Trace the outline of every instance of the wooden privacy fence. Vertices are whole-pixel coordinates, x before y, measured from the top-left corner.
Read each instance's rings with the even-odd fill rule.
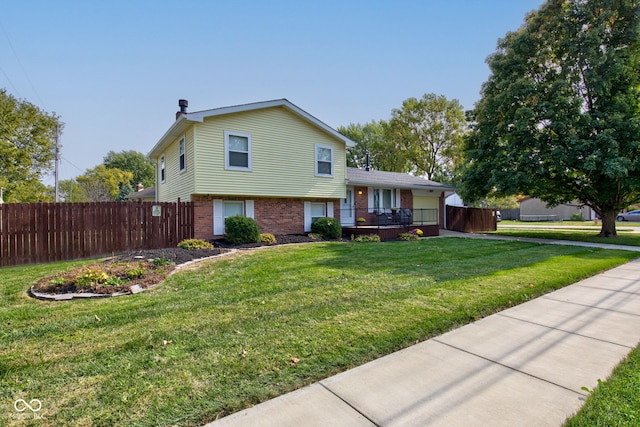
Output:
[[[135,202],[63,203],[21,203],[0,205],[0,267],[4,266],[57,261],[84,258],[126,251],[175,247],[180,240],[193,237],[194,232],[193,221],[194,215],[193,202],[178,202],[176,203]]]
[[[446,206],[446,212],[447,216],[446,221],[447,229],[456,231],[469,233],[478,232],[496,231],[497,229],[495,210],[491,209],[470,208],[464,207]]]

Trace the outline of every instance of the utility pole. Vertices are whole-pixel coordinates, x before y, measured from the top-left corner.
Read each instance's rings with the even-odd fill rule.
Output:
[[[59,164],[61,152],[59,142],[59,136],[58,125],[56,125],[55,130],[55,202],[59,202]]]

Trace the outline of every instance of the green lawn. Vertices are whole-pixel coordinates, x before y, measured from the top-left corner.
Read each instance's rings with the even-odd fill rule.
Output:
[[[640,246],[640,233],[636,233],[622,225],[618,224],[617,237],[611,238],[602,238],[597,236],[600,230],[600,226],[596,226],[591,223],[580,225],[582,223],[547,223],[546,224],[536,223],[536,227],[544,226],[545,228],[536,229],[518,228],[509,228],[509,224],[505,224],[499,223],[497,232],[488,233],[515,237],[538,238],[543,239],[581,241],[597,243],[636,246]],[[530,223],[519,223],[517,224],[526,227]]]
[[[24,422],[12,406],[17,399],[42,401],[41,420],[33,421],[34,425],[94,425],[115,426],[200,425],[224,415],[316,381],[628,261],[640,253],[506,241],[447,238],[405,242],[359,244],[338,242],[280,247],[249,252],[204,263],[195,270],[180,272],[153,290],[128,297],[55,303],[33,300],[24,293],[35,280],[80,263],[66,263],[2,269],[0,319],[0,425]]]

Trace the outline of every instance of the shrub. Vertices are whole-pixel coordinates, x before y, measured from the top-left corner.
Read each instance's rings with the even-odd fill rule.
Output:
[[[184,249],[188,250],[207,249],[212,249],[215,247],[210,243],[202,240],[196,239],[186,239],[178,243],[178,247]]]
[[[575,213],[571,215],[570,220],[573,221],[585,221],[585,220],[582,214],[578,213]]]
[[[416,234],[409,232],[404,232],[406,233],[401,233],[398,235],[398,239],[404,241],[415,241],[420,240],[420,236],[417,234]]]
[[[153,265],[156,266],[162,266],[169,265],[172,263],[170,259],[163,257],[159,257],[161,258],[156,258],[152,260]]]
[[[308,236],[311,240],[322,240],[322,236],[320,234],[316,233],[309,233]]]
[[[240,244],[255,243],[259,242],[260,235],[260,231],[258,226],[254,219],[239,215],[235,215],[225,219],[225,236],[227,241],[231,244]]]
[[[277,243],[277,239],[276,238],[273,234],[269,233],[263,233],[259,235],[259,242],[264,243],[273,244]]]
[[[354,238],[352,235],[352,241],[360,243],[378,242],[382,241],[379,235],[375,234],[372,234],[368,235],[360,235]]]
[[[338,219],[334,218],[328,218],[318,218],[314,220],[311,226],[311,232],[319,234],[325,239],[337,239],[341,237],[342,232],[342,228]]]

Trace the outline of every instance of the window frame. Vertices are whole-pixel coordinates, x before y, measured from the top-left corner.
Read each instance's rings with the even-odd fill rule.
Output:
[[[325,202],[311,202],[310,207],[310,211],[311,223],[312,223],[316,220],[314,219],[322,218],[326,218],[328,209],[327,208],[327,203]],[[314,212],[313,211],[314,206],[319,207],[317,206],[322,206],[323,214],[322,216],[313,216]]]
[[[335,162],[334,151],[334,147],[326,145],[320,144],[315,144],[315,176],[320,177],[328,177],[332,178],[334,175],[334,168]],[[329,150],[331,159],[330,160],[330,173],[321,173],[319,170],[319,162],[321,162],[319,154],[321,149],[325,149]],[[323,163],[327,161],[322,160]]]
[[[186,140],[184,136],[179,140],[178,148],[179,170],[181,173],[185,171],[186,171]]]
[[[164,153],[160,158],[160,182],[162,183],[166,182],[166,161]]]
[[[232,205],[241,206],[241,211],[240,215],[245,216],[246,216],[246,214],[245,201],[227,200],[223,200],[222,207],[223,205],[223,220],[226,220],[228,217],[238,215],[238,214],[231,215],[227,215],[226,209],[227,210],[227,205]]]
[[[252,139],[251,134],[247,133],[232,131],[225,130],[224,133],[225,155],[225,169],[231,170],[248,171],[252,171]],[[247,167],[242,166],[230,165],[230,152],[234,152],[241,153],[235,150],[230,150],[229,144],[230,136],[235,136],[247,139]]]

